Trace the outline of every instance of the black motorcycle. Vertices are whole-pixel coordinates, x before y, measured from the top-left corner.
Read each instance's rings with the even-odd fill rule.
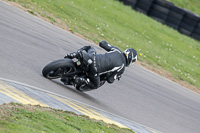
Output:
[[[77,76],[79,77],[88,78],[87,73],[87,66],[85,66],[83,62],[82,64],[79,57],[79,59],[73,59],[65,58],[63,59],[56,60],[48,64],[43,68],[42,72],[43,76],[49,79],[54,79],[61,78],[61,81],[66,85],[75,85],[75,78],[73,78]],[[107,73],[105,74],[100,75],[100,86],[101,86],[106,82],[108,77],[111,74]],[[81,91],[87,91],[92,90],[85,84],[83,84],[80,89],[77,90]]]

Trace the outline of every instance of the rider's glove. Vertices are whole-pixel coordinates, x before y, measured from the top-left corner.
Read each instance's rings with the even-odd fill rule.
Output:
[[[72,59],[76,57],[77,57],[78,52],[77,54],[77,52],[75,52],[67,54],[64,58],[68,58]]]
[[[79,55],[81,58],[81,50],[79,50],[76,52],[70,53],[65,56],[64,58],[71,58],[69,59],[77,58]]]

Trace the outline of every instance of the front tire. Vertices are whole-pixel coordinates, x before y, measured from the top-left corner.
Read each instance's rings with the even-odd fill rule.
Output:
[[[75,62],[74,64],[73,60],[66,58],[64,59],[62,59],[54,61],[48,64],[43,68],[42,72],[43,76],[49,79],[52,79],[61,78],[62,75],[65,74],[72,72],[76,71],[75,70]]]

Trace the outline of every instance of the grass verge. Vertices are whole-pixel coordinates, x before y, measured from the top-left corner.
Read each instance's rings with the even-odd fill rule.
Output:
[[[24,7],[32,11],[32,13],[36,14],[48,20],[52,23],[69,30],[73,33],[79,33],[84,37],[93,41],[97,43],[101,40],[106,40],[111,44],[115,45],[119,47],[123,50],[130,47],[135,48],[138,52],[140,56],[139,60],[153,67],[153,69],[158,70],[158,69],[165,70],[174,79],[184,84],[181,85],[190,84],[194,88],[200,88],[200,47],[200,42],[197,41],[189,37],[185,36],[174,30],[166,26],[161,24],[154,20],[140,13],[134,11],[129,7],[125,6],[117,0],[91,0],[89,3],[88,0],[18,0],[10,0],[18,3]],[[195,3],[197,4],[192,8],[199,9],[198,4],[199,6],[200,2],[196,0],[199,4]]]
[[[49,108],[39,107],[41,106],[24,105],[16,103],[12,103],[8,104],[0,105],[0,132],[5,133],[49,133],[53,132],[60,133],[79,133],[83,132],[92,133],[112,133],[116,132],[123,133],[133,133],[133,131],[129,129],[124,128],[120,128],[117,126],[109,124],[104,123],[103,121],[99,121],[91,119],[88,119],[90,118],[85,116],[74,114],[75,113],[59,110],[57,110]]]

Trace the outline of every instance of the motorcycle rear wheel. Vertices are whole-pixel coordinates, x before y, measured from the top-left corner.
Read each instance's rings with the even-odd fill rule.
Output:
[[[42,72],[43,76],[49,79],[51,79],[62,78],[60,77],[64,74],[70,73],[75,71],[75,64],[71,59],[65,58],[66,59],[62,59],[54,61],[48,64],[43,68]]]

